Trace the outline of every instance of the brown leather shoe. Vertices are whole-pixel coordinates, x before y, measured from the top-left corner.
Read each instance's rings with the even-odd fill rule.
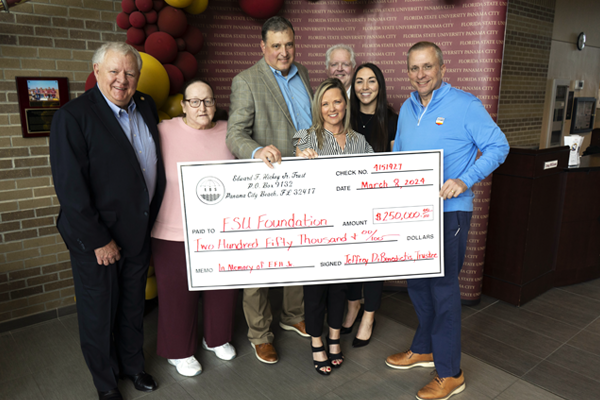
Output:
[[[289,331],[293,331],[304,337],[310,337],[310,336],[306,331],[305,321],[304,320],[294,325],[287,325],[281,322],[279,324],[282,329]]]
[[[394,354],[388,357],[385,362],[389,367],[397,369],[409,369],[415,367],[434,367],[433,357],[432,353],[425,354],[421,354],[413,353],[410,349],[405,352],[399,353]]]
[[[441,378],[437,376],[427,385],[418,392],[416,398],[420,400],[445,400],[456,394],[461,393],[466,387],[463,370],[458,378],[449,377],[447,378]]]
[[[273,364],[278,362],[278,356],[273,344],[269,343],[260,344],[256,345],[252,343],[251,344],[255,351],[255,354],[259,361],[268,364]]]

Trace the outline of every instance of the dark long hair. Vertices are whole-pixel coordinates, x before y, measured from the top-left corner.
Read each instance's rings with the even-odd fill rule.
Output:
[[[350,105],[351,113],[351,125],[355,131],[360,131],[356,128],[360,125],[360,107],[361,103],[358,99],[355,89],[355,82],[357,74],[362,68],[368,68],[374,72],[379,88],[377,98],[377,103],[374,118],[374,128],[370,140],[370,144],[375,152],[384,152],[388,150],[388,124],[390,108],[388,106],[385,80],[382,72],[379,67],[372,63],[365,63],[356,68],[352,78],[351,85]]]

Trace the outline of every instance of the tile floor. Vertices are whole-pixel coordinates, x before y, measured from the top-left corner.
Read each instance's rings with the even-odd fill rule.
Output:
[[[344,366],[326,378],[315,373],[310,360],[309,341],[293,333],[281,331],[275,321],[276,344],[281,360],[277,365],[266,365],[258,362],[245,335],[245,323],[240,305],[237,315],[237,325],[233,341],[239,356],[232,361],[226,362],[199,348],[197,356],[205,369],[200,376],[188,378],[178,375],[172,366],[155,354],[157,310],[149,312],[145,320],[145,340],[146,370],[156,378],[160,386],[156,392],[149,394],[136,391],[129,381],[121,381],[120,388],[126,399],[167,399],[180,400],[203,399],[316,399],[329,400],[352,399],[413,399],[417,390],[431,380],[431,369],[417,368],[405,371],[392,370],[383,363],[386,355],[409,348],[418,321],[407,293],[386,293],[377,317],[378,323],[372,342],[367,347],[356,349],[351,347],[352,335],[346,335],[342,343],[346,358]],[[484,295],[480,305],[463,308],[463,367],[467,380],[467,390],[452,399],[542,400],[567,399],[600,399],[600,279],[588,283],[553,289],[522,307],[517,308]],[[0,334],[0,400],[70,399],[77,400],[97,399],[97,395],[79,349],[76,315],[69,315],[48,322]],[[281,289],[273,289],[271,293],[275,316],[281,303]]]

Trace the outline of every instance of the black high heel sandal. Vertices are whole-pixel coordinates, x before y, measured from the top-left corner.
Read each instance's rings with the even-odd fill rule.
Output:
[[[334,353],[328,352],[328,356],[331,363],[331,367],[334,368],[338,368],[342,365],[344,360],[344,356],[341,350],[341,345],[340,348],[340,352],[338,353]],[[328,337],[327,336],[326,340],[328,348],[332,345],[340,345],[340,339],[332,339]],[[334,364],[333,361],[343,361],[338,364]]]
[[[318,373],[322,375],[327,376],[330,374],[331,370],[329,371],[324,371],[320,368],[327,367],[332,367],[331,363],[329,359],[329,358],[323,361],[318,361],[313,359],[313,361],[315,365],[315,369]],[[319,347],[314,347],[311,343],[311,348],[313,353],[317,353],[323,351],[327,354],[323,345]]]
[[[348,334],[352,332],[355,324],[356,324],[356,322],[361,320],[364,312],[364,309],[362,305],[361,305],[356,317],[351,327],[346,327],[342,326],[340,330],[340,334]]]
[[[363,347],[369,344],[370,340],[373,336],[374,331],[376,324],[376,320],[374,320],[372,325],[371,334],[369,338],[369,339],[364,340],[360,339],[356,336],[353,341],[352,346],[356,348],[361,347]]]

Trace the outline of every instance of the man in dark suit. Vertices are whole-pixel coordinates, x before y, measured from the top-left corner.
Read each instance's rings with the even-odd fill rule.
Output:
[[[143,323],[146,279],[150,256],[149,235],[160,206],[165,186],[165,175],[160,151],[156,107],[151,97],[136,91],[142,63],[139,53],[132,47],[123,43],[106,43],[97,50],[92,59],[97,85],[56,112],[52,122],[50,140],[50,157],[55,188],[61,207],[57,227],[70,252],[77,304],[81,348],[101,400],[123,399],[117,387],[119,376],[125,376],[132,380],[136,389],[149,392],[158,388],[154,379],[144,371],[143,338]]]

